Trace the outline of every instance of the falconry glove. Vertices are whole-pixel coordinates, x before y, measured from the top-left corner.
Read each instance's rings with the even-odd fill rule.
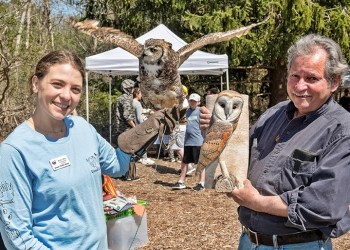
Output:
[[[143,122],[135,127],[124,132],[118,137],[118,145],[122,151],[135,155],[139,157],[143,155],[146,151],[149,146],[152,145],[157,138],[158,134],[161,137],[163,133],[170,134],[178,123],[179,119],[182,118],[186,111],[186,109],[179,110],[179,106],[175,105],[172,109],[164,109],[157,111],[150,116]]]

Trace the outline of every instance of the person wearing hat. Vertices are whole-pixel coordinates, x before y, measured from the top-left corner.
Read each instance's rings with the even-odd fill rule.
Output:
[[[122,90],[122,95],[119,96],[116,101],[115,106],[115,112],[114,127],[115,125],[113,142],[116,146],[117,144],[117,139],[120,134],[129,129],[133,127],[135,127],[135,114],[134,109],[132,105],[133,97],[132,93],[134,88],[135,82],[130,79],[127,79],[122,82],[121,86]]]
[[[118,139],[119,135],[128,130],[136,126],[135,121],[135,111],[132,104],[133,102],[133,91],[135,84],[134,80],[129,79],[125,79],[121,84],[122,94],[117,99],[114,108],[114,114],[112,134],[112,143],[118,146]],[[128,172],[121,178],[124,180],[132,180],[136,179],[136,170],[134,164],[130,164]]]
[[[186,119],[187,119],[185,136],[184,149],[184,153],[181,165],[181,173],[178,181],[173,188],[178,190],[186,188],[185,181],[186,174],[188,174],[188,164],[192,163],[197,164],[199,159],[200,151],[204,139],[203,134],[200,128],[200,110],[199,106],[201,97],[197,93],[192,93],[189,97],[189,108],[186,113]],[[195,191],[200,191],[204,190],[205,173],[204,169],[200,175],[198,184],[192,189]]]

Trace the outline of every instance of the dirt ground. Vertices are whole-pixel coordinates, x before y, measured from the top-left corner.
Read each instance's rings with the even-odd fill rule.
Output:
[[[128,182],[118,180],[114,181],[118,189],[127,196],[135,195],[139,199],[147,201],[147,210],[148,236],[149,242],[142,249],[225,249],[237,249],[241,228],[236,211],[237,207],[236,203],[225,195],[216,193],[214,190],[206,190],[202,192],[196,192],[191,189],[196,184],[197,176],[191,175],[186,178],[186,183],[187,188],[183,190],[172,190],[172,185],[177,182],[180,163],[173,163],[163,160],[156,160],[157,165],[153,166],[145,166],[139,163],[137,165],[137,175],[142,178],[138,181]],[[333,249],[338,250],[350,250],[350,233],[347,234],[337,239],[333,239]]]

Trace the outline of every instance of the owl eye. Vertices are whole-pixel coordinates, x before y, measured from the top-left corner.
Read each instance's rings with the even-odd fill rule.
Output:
[[[155,48],[150,48],[150,51],[153,53],[157,51]]]
[[[233,105],[232,109],[237,109],[238,106],[237,105]]]
[[[225,104],[223,103],[222,103],[219,105],[223,108],[225,108]]]

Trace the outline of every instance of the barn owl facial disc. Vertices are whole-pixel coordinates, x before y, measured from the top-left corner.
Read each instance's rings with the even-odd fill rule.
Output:
[[[220,156],[225,148],[232,134],[236,128],[243,108],[243,97],[238,93],[231,90],[227,90],[220,92],[214,105],[211,122],[207,131],[200,153],[199,161],[197,167],[197,173],[199,173],[205,168],[209,167],[213,164],[217,164],[219,162],[225,182],[222,185],[226,187],[226,182],[227,180],[230,186],[234,186],[235,178],[233,173],[229,173],[224,163],[220,160]],[[219,191],[226,189],[219,187]]]
[[[220,96],[220,93],[215,103],[213,112],[213,116],[212,118],[217,121],[219,120],[228,122],[232,124],[236,123],[241,113],[242,108],[243,104],[243,99],[240,97],[235,96],[235,98],[232,98],[232,96],[226,94],[225,90]]]

